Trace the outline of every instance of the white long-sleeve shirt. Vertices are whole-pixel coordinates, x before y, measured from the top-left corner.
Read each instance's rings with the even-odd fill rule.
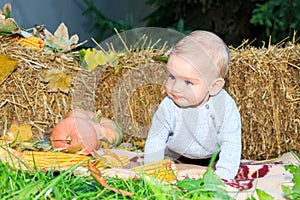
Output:
[[[180,108],[174,103],[170,97],[166,97],[161,103],[152,120],[152,124],[148,134],[145,147],[144,162],[149,163],[164,159],[166,150],[170,150],[186,157],[197,159],[208,158],[212,156],[214,152],[219,151],[219,159],[216,165],[216,169],[215,173],[220,177],[224,179],[232,179],[236,176],[240,164],[241,154],[241,121],[239,112],[234,101],[224,89],[215,96],[210,98],[203,106],[195,108]]]

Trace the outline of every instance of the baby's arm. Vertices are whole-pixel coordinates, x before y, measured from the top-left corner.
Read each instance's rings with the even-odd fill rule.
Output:
[[[241,121],[239,113],[237,108],[234,102],[230,102],[230,103],[226,108],[226,115],[224,119],[222,130],[221,129],[220,150],[219,159],[216,165],[216,171],[215,171],[217,175],[224,179],[233,179],[236,175],[238,171],[240,163],[241,155]]]
[[[167,106],[166,101],[163,101],[160,105],[154,116],[152,120],[152,124],[149,131],[145,146],[144,156],[144,160],[145,164],[161,160],[165,159],[164,158],[166,143],[170,130],[167,120],[168,116]]]

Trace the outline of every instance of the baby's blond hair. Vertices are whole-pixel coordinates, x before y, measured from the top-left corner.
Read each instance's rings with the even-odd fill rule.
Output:
[[[179,55],[182,53],[189,54],[195,54],[190,58],[194,59],[198,59],[197,52],[204,51],[208,55],[212,62],[216,67],[218,71],[219,76],[222,78],[226,78],[229,68],[230,55],[227,46],[222,39],[212,32],[199,30],[191,33],[186,37],[181,40],[173,47],[172,52]],[[190,61],[193,63],[199,63],[196,61]],[[190,45],[192,41],[193,45]]]

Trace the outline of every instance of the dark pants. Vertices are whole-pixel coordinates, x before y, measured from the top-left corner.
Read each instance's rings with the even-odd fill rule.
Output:
[[[175,162],[179,164],[181,163],[182,164],[191,164],[203,166],[208,166],[210,162],[211,158],[199,159],[194,159],[188,158],[184,156],[180,156],[179,158],[175,159]],[[215,163],[219,158],[219,153],[216,158]]]

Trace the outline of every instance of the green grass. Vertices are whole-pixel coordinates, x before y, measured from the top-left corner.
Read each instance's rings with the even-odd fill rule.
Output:
[[[125,180],[116,178],[106,178],[108,184],[112,187],[128,191],[134,193],[134,196],[130,197],[126,197],[104,188],[100,185],[90,176],[74,176],[73,172],[76,166],[64,172],[55,172],[51,171],[47,172],[36,171],[34,172],[13,170],[6,164],[0,163],[0,200],[11,199],[20,199],[24,200],[29,199],[143,199],[147,200],[158,199],[166,200],[177,199],[231,199],[225,190],[217,188],[219,183],[213,181],[214,187],[210,187],[209,184],[203,184],[203,181],[196,182],[192,179],[190,183],[186,182],[179,182],[175,184],[164,184],[153,178],[146,176],[139,179],[129,179]],[[213,174],[210,172],[207,177],[211,176]],[[194,185],[193,188],[189,186]]]
[[[197,180],[189,179],[185,179],[173,184],[164,184],[157,180],[148,176],[144,176],[140,179],[122,179],[106,177],[107,183],[111,187],[128,191],[135,194],[131,197],[126,197],[104,188],[99,184],[90,176],[75,176],[73,173],[77,166],[75,166],[64,172],[56,172],[52,171],[44,172],[36,170],[33,172],[16,170],[12,170],[7,164],[0,162],[0,200],[13,199],[19,199],[23,200],[32,199],[100,199],[132,199],[137,200],[141,199],[150,200],[159,199],[164,200],[187,199],[233,199],[224,188],[224,184],[214,173],[210,166],[202,178]],[[286,167],[287,170],[294,174],[294,187],[290,189],[285,187],[283,189],[287,197],[294,199],[300,198],[300,166],[291,165]],[[256,191],[260,199],[274,199],[262,191]],[[251,197],[251,200],[256,198]]]

